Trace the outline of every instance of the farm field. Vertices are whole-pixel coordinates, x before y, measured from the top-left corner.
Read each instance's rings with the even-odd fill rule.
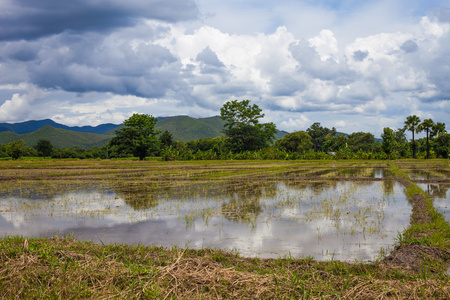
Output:
[[[450,298],[447,266],[450,258],[449,200],[449,160],[351,161],[212,161],[178,162],[111,160],[50,160],[32,161],[0,161],[0,232],[3,236],[0,247],[2,297],[101,298],[199,298],[328,298],[332,299],[377,298]]]

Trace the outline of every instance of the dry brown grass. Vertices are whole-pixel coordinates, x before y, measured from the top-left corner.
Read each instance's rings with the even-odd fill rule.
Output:
[[[0,242],[0,296],[4,299],[18,298],[23,299],[39,298],[142,299],[158,298],[163,299],[279,299],[287,298],[304,299],[450,299],[450,286],[447,277],[440,275],[413,275],[400,269],[382,264],[349,264],[336,261],[328,262],[319,262],[308,259],[260,259],[244,258],[218,250],[202,250],[150,248],[138,246],[115,245],[105,246],[76,242],[67,238],[40,239],[6,238]]]

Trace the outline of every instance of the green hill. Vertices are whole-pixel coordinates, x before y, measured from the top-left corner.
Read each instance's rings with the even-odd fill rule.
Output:
[[[177,116],[175,117],[165,118],[157,122],[155,128],[162,132],[166,130],[172,133],[174,140],[187,142],[192,140],[204,138],[212,138],[220,136],[222,137],[226,136],[222,132],[224,129],[225,122],[218,116],[197,119],[187,116]],[[288,132],[282,131],[278,131],[275,135],[276,139],[282,138]]]
[[[5,144],[18,140],[23,139],[23,135],[15,133],[10,131],[5,131],[7,132],[0,132],[0,143]]]
[[[20,134],[9,132],[0,132],[0,142],[4,144],[21,139],[29,146],[35,146],[40,139],[48,140],[52,143],[54,147],[63,148],[70,148],[76,146],[87,149],[92,147],[105,145],[112,137],[111,135],[79,132],[56,128],[49,125],[46,125],[37,130],[30,133]]]
[[[122,128],[123,124],[118,127],[103,134],[90,133],[56,128],[50,125],[46,125],[30,133],[20,134],[9,131],[0,132],[0,143],[3,144],[22,139],[27,145],[32,146],[36,145],[38,141],[42,139],[50,141],[54,147],[63,148],[70,148],[76,146],[86,149],[96,146],[104,146],[114,135],[116,130]],[[224,128],[224,121],[218,116],[213,117],[196,119],[188,116],[177,116],[173,117],[160,118],[154,127],[162,132],[168,130],[173,135],[174,140],[186,142],[197,139],[206,138],[212,138],[225,135],[221,132]],[[276,138],[281,138],[288,132],[280,131],[276,133]]]
[[[197,119],[186,116],[179,116],[175,117],[167,118],[157,122],[155,128],[162,132],[166,130],[172,133],[174,140],[179,141],[187,142],[192,140],[204,138],[213,138],[219,136],[224,136],[224,134],[220,132],[223,128],[224,122],[218,117],[207,118],[201,119]]]
[[[46,119],[42,120],[34,120],[17,123],[0,123],[0,132],[4,132],[9,131],[14,132],[19,134],[23,134],[33,132],[39,129],[44,126],[49,125],[55,128],[65,129],[68,130],[80,132],[87,132],[92,133],[103,134],[119,126],[119,125],[109,123],[96,126],[69,126],[57,123],[50,119]]]

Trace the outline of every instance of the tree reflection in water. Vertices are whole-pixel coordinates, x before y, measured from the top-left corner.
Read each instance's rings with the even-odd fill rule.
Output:
[[[450,185],[440,184],[426,184],[427,188],[427,195],[433,198],[445,198],[447,194],[448,188],[449,190]]]
[[[154,184],[147,184],[132,182],[117,181],[111,183],[111,188],[116,191],[118,197],[124,199],[125,203],[135,210],[143,210],[155,207],[158,203],[156,195],[158,194],[159,188]]]
[[[394,192],[394,183],[396,183],[392,180],[386,180],[382,182],[384,183],[383,184],[384,194],[387,195],[392,195]]]
[[[254,182],[247,180],[240,182],[232,182],[228,183],[225,189],[225,193],[231,200],[222,203],[222,213],[226,219],[237,222],[246,223],[250,223],[258,217],[263,210],[261,203],[261,197],[269,193],[275,193],[275,184],[272,182],[265,183],[261,182]]]

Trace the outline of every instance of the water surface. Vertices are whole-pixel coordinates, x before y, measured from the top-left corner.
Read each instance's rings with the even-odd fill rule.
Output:
[[[59,235],[71,235],[80,240],[91,240],[97,243],[118,243],[189,247],[193,248],[210,247],[238,251],[242,256],[275,257],[290,255],[296,257],[311,256],[318,260],[335,259],[349,261],[375,259],[381,248],[389,249],[398,233],[408,226],[411,210],[402,185],[392,181],[360,182],[338,182],[328,181],[314,182],[241,180],[237,181],[218,181],[191,183],[180,183],[164,186],[143,183],[117,182],[47,186],[43,184],[11,186],[0,194],[0,234],[5,235],[20,235],[33,237]]]
[[[433,200],[433,204],[436,209],[443,214],[447,222],[450,222],[450,184],[445,184],[441,183],[437,184],[433,183],[421,183],[417,184],[422,190],[426,192],[429,198]]]

